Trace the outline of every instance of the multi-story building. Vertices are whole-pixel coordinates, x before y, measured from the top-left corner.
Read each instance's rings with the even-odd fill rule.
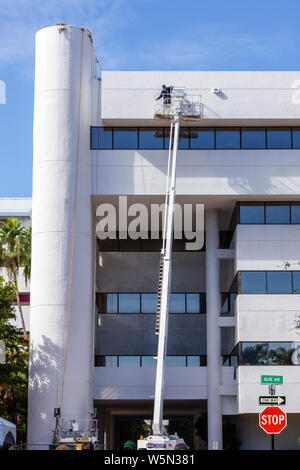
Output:
[[[31,198],[0,198],[0,223],[5,223],[8,218],[17,218],[23,227],[27,228],[31,226],[31,205],[32,203]],[[25,281],[24,270],[21,266],[19,270],[17,281],[20,295],[20,301],[26,330],[29,331],[30,303],[30,280]],[[0,266],[0,276],[4,278],[5,281],[11,281],[9,274],[5,268]],[[17,327],[22,327],[21,317],[17,313],[14,323]]]
[[[96,237],[97,207],[111,204],[118,208],[126,195],[128,206],[138,202],[148,208],[164,201],[167,169],[169,126],[168,121],[154,119],[154,102],[162,83],[184,88],[188,94],[200,96],[201,118],[195,122],[183,122],[181,126],[177,168],[176,199],[177,204],[205,204],[205,245],[197,250],[186,250],[185,240],[174,240],[166,375],[164,416],[171,429],[178,428],[194,449],[205,448],[205,423],[207,418],[208,449],[221,449],[234,429],[241,449],[271,449],[271,438],[259,427],[258,414],[263,409],[258,397],[269,395],[268,385],[260,383],[263,375],[283,376],[283,383],[276,386],[275,394],[286,397],[287,426],[274,440],[276,449],[297,449],[300,432],[300,375],[298,350],[300,343],[297,322],[300,309],[300,118],[297,85],[299,72],[105,72],[98,78],[91,34],[88,30],[61,25],[37,32],[34,131],[34,153],[32,219],[33,224],[30,331],[31,343],[28,444],[35,448],[49,444],[54,426],[53,408],[61,407],[63,418],[88,419],[88,413],[96,406],[99,416],[101,441],[106,449],[120,448],[133,430],[141,431],[152,418],[157,340],[155,333],[155,313],[161,239],[124,239],[124,228],[117,217],[115,239],[100,240]],[[201,439],[195,434],[200,421]]]

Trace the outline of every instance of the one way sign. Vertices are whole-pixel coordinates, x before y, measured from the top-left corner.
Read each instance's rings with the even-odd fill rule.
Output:
[[[262,405],[285,405],[286,403],[286,397],[284,396],[260,396],[259,399],[259,404]]]

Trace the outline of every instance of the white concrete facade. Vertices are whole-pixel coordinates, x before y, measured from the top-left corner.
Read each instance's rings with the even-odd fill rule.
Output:
[[[52,410],[61,405],[63,418],[85,420],[94,405],[99,409],[101,434],[106,448],[114,448],[117,423],[115,416],[137,416],[143,408],[149,415],[153,400],[155,369],[147,367],[107,367],[94,363],[94,358],[155,356],[154,314],[138,312],[122,314],[103,312],[95,299],[106,294],[153,293],[157,290],[159,253],[121,248],[101,251],[94,237],[96,207],[103,202],[116,204],[119,195],[127,195],[132,202],[161,203],[164,196],[168,151],[134,148],[90,150],[90,126],[102,126],[108,128],[149,128],[166,127],[167,123],[153,120],[154,96],[163,83],[185,87],[188,93],[201,95],[202,113],[200,122],[189,127],[212,128],[298,128],[300,115],[295,94],[299,72],[105,72],[97,79],[95,55],[89,31],[68,26],[61,31],[55,26],[37,32],[32,219],[32,260],[30,328],[31,340],[28,443],[31,448],[45,448],[50,442],[55,423]],[[167,367],[165,389],[166,409],[175,411],[175,417],[187,414],[195,423],[200,409],[208,412],[208,449],[222,449],[222,419],[233,419],[242,449],[268,449],[271,439],[258,427],[259,395],[268,395],[267,386],[260,383],[260,375],[283,375],[283,385],[277,387],[275,393],[286,396],[285,410],[291,417],[291,423],[276,440],[279,448],[297,448],[296,433],[300,423],[299,399],[300,371],[296,365],[222,365],[221,356],[229,356],[234,347],[246,342],[298,342],[299,336],[295,324],[300,313],[300,299],[296,293],[268,294],[232,292],[237,295],[230,315],[221,315],[221,293],[229,293],[233,281],[242,271],[284,271],[288,261],[293,271],[300,271],[300,224],[236,224],[230,246],[219,246],[219,231],[228,232],[231,217],[237,202],[300,202],[300,148],[179,150],[176,193],[179,203],[203,203],[206,211],[206,243],[204,251],[173,253],[172,293],[206,293],[206,311],[198,315],[170,314],[168,355],[206,358],[200,367]],[[21,215],[30,209],[30,203],[0,200],[0,212]],[[193,448],[202,448],[199,439],[194,436]],[[210,93],[213,87],[221,88],[218,94]],[[176,415],[176,401],[181,403]],[[61,401],[63,375],[64,389]]]

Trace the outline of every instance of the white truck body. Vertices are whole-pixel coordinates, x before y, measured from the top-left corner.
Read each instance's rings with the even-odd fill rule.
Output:
[[[4,443],[15,444],[16,442],[16,426],[15,424],[10,422],[5,419],[0,417],[0,445],[1,447]]]

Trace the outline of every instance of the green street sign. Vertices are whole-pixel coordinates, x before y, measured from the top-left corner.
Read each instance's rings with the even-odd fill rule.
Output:
[[[261,384],[276,384],[278,385],[283,384],[283,376],[267,375],[262,375],[261,378]]]

